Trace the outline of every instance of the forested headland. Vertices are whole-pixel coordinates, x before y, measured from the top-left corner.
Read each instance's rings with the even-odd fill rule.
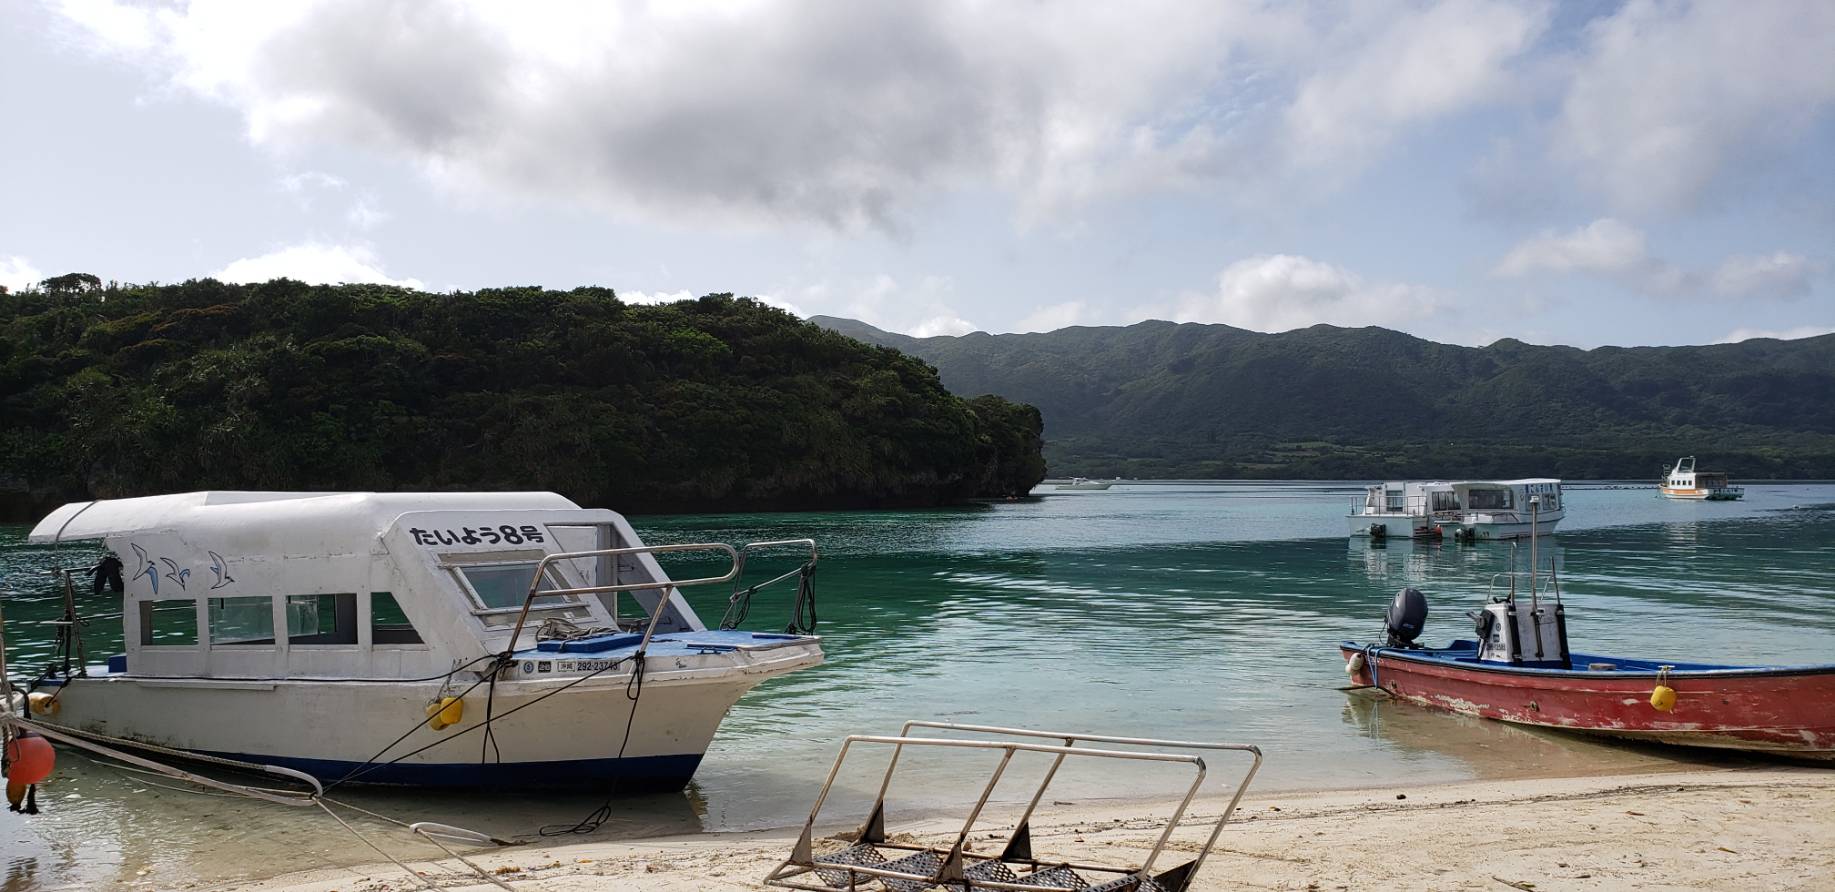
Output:
[[[923,360],[850,339],[749,299],[720,295],[662,305],[628,305],[607,288],[503,288],[440,294],[376,285],[313,286],[290,280],[238,286],[207,279],[172,285],[108,285],[77,273],[0,300],[0,516],[21,521],[63,501],[209,489],[324,490],[554,490],[586,505],[632,512],[925,506],[1025,493],[1044,476],[1039,412],[999,397],[954,397]]]
[[[947,386],[959,393],[993,393],[1039,407],[1045,419],[1046,455],[1054,475],[1108,477],[1379,479],[1556,476],[1572,479],[1655,479],[1681,455],[1696,454],[1704,466],[1744,478],[1835,478],[1835,336],[1691,346],[1576,349],[1503,339],[1482,348],[1443,344],[1382,328],[1313,327],[1271,334],[1218,325],[1150,321],[1124,327],[1073,327],[1042,333],[911,338],[845,319],[816,317],[812,320],[862,340],[891,346],[935,364]]]

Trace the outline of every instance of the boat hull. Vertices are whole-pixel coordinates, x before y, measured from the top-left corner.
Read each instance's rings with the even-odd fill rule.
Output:
[[[1537,518],[1533,524],[1528,517],[1518,513],[1511,512],[1494,515],[1468,514],[1456,523],[1457,528],[1470,530],[1473,538],[1480,540],[1501,540],[1531,537],[1532,532],[1539,537],[1554,534],[1559,523],[1564,517],[1564,512],[1550,512]]]
[[[1395,514],[1352,514],[1347,517],[1349,535],[1353,537],[1374,537],[1373,527],[1383,527],[1383,538],[1431,538],[1434,534],[1434,526],[1427,518],[1415,515]]]
[[[422,786],[606,786],[624,793],[680,789],[692,776],[725,715],[746,692],[769,677],[820,662],[820,650],[813,645],[772,651],[770,659],[741,666],[648,670],[635,706],[626,694],[629,673],[603,674],[561,689],[578,678],[552,675],[500,680],[493,696],[481,685],[465,696],[462,723],[437,732],[423,722],[429,702],[471,686],[465,682],[442,690],[441,683],[290,679],[265,681],[108,676],[70,679],[58,696],[59,711],[38,720],[82,733],[194,753],[298,769],[330,782],[365,768],[352,782]],[[483,731],[488,696],[493,743],[486,748]],[[419,726],[372,764],[371,759],[419,722]]]
[[[1674,500],[1715,501],[1732,501],[1741,499],[1744,490],[1720,489],[1685,489],[1660,486],[1659,491],[1666,498]]]
[[[1349,665],[1364,664],[1350,675],[1355,684],[1375,686],[1399,699],[1434,708],[1518,724],[1658,743],[1739,750],[1821,760],[1835,760],[1835,666],[1794,669],[1677,669],[1661,682],[1677,692],[1674,709],[1661,713],[1649,702],[1660,675],[1654,670],[1610,671],[1508,667],[1409,657],[1410,652],[1387,648],[1370,649],[1347,643],[1340,648]],[[1576,666],[1601,662],[1628,663],[1608,657],[1574,656]]]

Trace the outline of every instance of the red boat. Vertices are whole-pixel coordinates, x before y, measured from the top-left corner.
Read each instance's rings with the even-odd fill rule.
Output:
[[[1414,645],[1427,616],[1425,598],[1414,588],[1399,593],[1388,614],[1389,640],[1383,645],[1345,642],[1340,647],[1353,682],[1420,705],[1519,724],[1660,743],[1747,751],[1835,762],[1835,666],[1761,667],[1684,663],[1570,653],[1567,648],[1565,618],[1560,602],[1536,598],[1525,604],[1514,593],[1476,613],[1480,641],[1459,640],[1442,649]]]

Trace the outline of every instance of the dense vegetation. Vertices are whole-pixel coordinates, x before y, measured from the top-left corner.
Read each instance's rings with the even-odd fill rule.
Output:
[[[608,289],[511,288],[437,295],[386,286],[309,286],[289,279],[242,287],[205,279],[171,286],[108,286],[81,274],[48,280],[43,288],[0,296],[0,512],[19,520],[63,500],[207,489],[549,489],[583,503],[633,511],[925,505],[1025,492],[1044,475],[1038,411],[994,397],[965,400],[948,394],[931,366],[892,350],[860,343],[750,300],[718,295],[661,306],[625,305]]]
[[[1835,335],[1792,341],[1765,339],[1711,346],[1580,349],[1532,345],[1506,339],[1480,349],[1436,343],[1386,329],[1321,326],[1269,335],[1225,326],[1147,322],[1125,327],[1075,327],[1047,333],[908,338],[848,320],[818,317],[813,322],[926,359],[938,367],[944,383],[957,393],[993,393],[1040,407],[1046,423],[1047,455],[1053,474],[1094,476],[1371,478],[1546,475],[1574,478],[1651,478],[1683,454],[1698,454],[1704,466],[1744,478],[1835,477]]]

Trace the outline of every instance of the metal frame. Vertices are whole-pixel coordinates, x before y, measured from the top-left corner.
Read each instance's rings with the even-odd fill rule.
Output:
[[[747,543],[739,549],[738,570],[733,580],[733,588],[730,594],[727,609],[721,620],[720,629],[736,628],[749,613],[751,596],[758,591],[795,577],[810,578],[819,560],[819,553],[814,539],[801,538]],[[742,588],[740,584],[748,556],[754,551],[793,545],[807,547],[809,558],[795,568],[763,582]],[[793,622],[800,609],[807,587],[807,582],[799,585],[796,602],[793,606]]]
[[[891,892],[914,892],[940,886],[954,890],[999,890],[1003,892],[1039,892],[1067,888],[1071,877],[1091,890],[1155,890],[1183,892],[1210,853],[1261,764],[1262,752],[1252,745],[1126,737],[913,720],[906,723],[898,736],[851,735],[845,739],[790,856],[764,879],[767,885],[818,892],[856,889],[877,881]],[[1144,862],[1137,868],[1038,859],[1032,852],[1029,823],[1065,759],[1071,756],[1193,765],[1195,776]],[[1002,751],[1002,757],[950,846],[931,847],[886,841],[884,802],[900,757],[907,746]],[[1253,760],[1195,859],[1156,875],[1152,869],[1205,781],[1209,769],[1198,754],[1075,747],[1080,742],[1190,750],[1249,752]],[[851,846],[819,856],[814,851],[814,829],[823,805],[851,748],[857,743],[894,746],[873,807]],[[965,852],[966,841],[1014,755],[1022,751],[1055,756],[997,857]],[[1062,741],[1061,745],[999,740],[912,736],[918,727],[946,732]],[[906,858],[887,862],[879,849],[911,852]],[[1076,871],[1105,879],[1093,885]],[[1022,875],[1013,870],[1013,865],[1031,871]]]
[[[737,600],[742,592],[737,583],[743,573],[747,557],[752,551],[789,545],[807,546],[810,554],[808,561],[793,570],[742,591],[751,592],[808,572],[819,558],[813,539],[792,539],[748,543],[738,547],[723,543],[689,543],[627,547],[547,554],[536,563],[530,585],[505,651],[506,655],[513,652],[526,624],[533,602],[537,597],[594,594],[659,589],[665,590],[656,609],[652,611],[636,652],[645,653],[668,601],[682,587],[732,582],[736,585],[730,600]],[[726,572],[719,575],[683,580],[659,580],[557,589],[541,589],[545,572],[556,563],[587,558],[614,558],[627,555],[676,553],[698,551],[724,552],[732,561]],[[508,612],[514,608],[498,608],[499,612]]]

